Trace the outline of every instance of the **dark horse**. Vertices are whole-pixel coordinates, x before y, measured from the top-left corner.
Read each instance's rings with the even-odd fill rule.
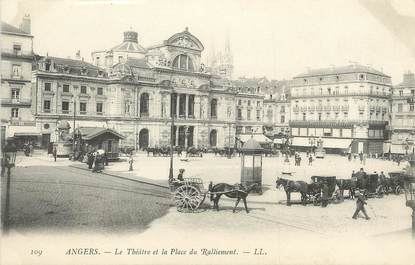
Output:
[[[302,181],[294,181],[286,179],[281,178],[277,178],[276,183],[276,187],[278,188],[281,186],[283,186],[286,193],[287,199],[287,205],[290,206],[291,204],[290,199],[292,191],[293,192],[300,192],[301,194],[301,202],[306,205],[308,189],[308,185],[306,182]]]
[[[255,183],[245,188],[244,186],[240,185],[232,185],[225,183],[219,183],[212,186],[209,186],[209,191],[211,192],[210,199],[210,200],[214,202],[214,209],[216,208],[219,212],[219,208],[218,204],[221,196],[224,195],[230,198],[237,198],[236,203],[233,212],[235,212],[236,208],[239,203],[241,199],[243,200],[246,212],[249,213],[249,211],[247,205],[246,199],[248,195],[248,194],[259,184]]]

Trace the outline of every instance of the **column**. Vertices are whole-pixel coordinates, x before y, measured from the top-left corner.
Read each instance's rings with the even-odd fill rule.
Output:
[[[190,95],[186,94],[186,98],[185,102],[186,100],[185,111],[185,117],[187,120],[188,116],[188,110],[189,100],[189,96]]]
[[[199,119],[197,118],[201,118],[200,115],[200,96],[195,96],[194,99],[194,111],[193,109],[194,118]]]
[[[188,143],[188,136],[187,131],[188,133],[187,129],[188,131],[188,126],[184,126],[184,137],[185,135],[184,139],[185,140],[184,142],[184,146],[186,150]],[[187,95],[186,97],[186,102],[187,100]]]
[[[175,137],[176,135],[175,145],[177,146],[179,142],[179,127],[181,126],[176,126],[176,133]]]
[[[176,94],[176,115],[177,119],[179,117],[180,101],[180,94]]]

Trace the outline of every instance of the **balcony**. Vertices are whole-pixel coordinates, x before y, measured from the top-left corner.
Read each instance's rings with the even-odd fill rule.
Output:
[[[323,106],[319,105],[320,106],[316,106],[316,111],[322,111],[323,110]]]
[[[338,111],[342,108],[341,107],[337,105],[332,107],[333,111]]]
[[[22,58],[28,59],[32,59],[33,57],[33,53],[30,51],[7,49],[1,49],[1,53],[2,57]]]
[[[30,107],[31,105],[31,99],[18,99],[2,98],[4,99],[0,99],[1,105],[4,106],[13,106]]]
[[[343,106],[341,106],[341,110],[344,111],[348,111],[349,110],[349,106],[345,105]]]
[[[36,122],[34,121],[23,121],[18,118],[12,118],[10,121],[10,125],[19,126],[36,126]]]
[[[69,114],[69,110],[62,110],[62,114]]]
[[[310,111],[314,111],[315,110],[315,106],[309,106],[308,109]]]
[[[289,125],[290,127],[323,128],[351,128],[355,125],[360,124],[372,126],[378,126],[380,127],[385,126],[389,123],[387,121],[367,120],[348,120],[344,121],[340,120],[327,120],[321,121],[313,120],[305,121],[299,120],[289,121]]]
[[[325,106],[323,107],[324,111],[330,111],[331,110],[331,106]]]

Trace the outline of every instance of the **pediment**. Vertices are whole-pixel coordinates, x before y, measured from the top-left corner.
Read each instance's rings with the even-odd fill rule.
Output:
[[[200,40],[195,37],[195,36],[188,32],[187,28],[184,32],[177,33],[168,39],[166,44],[168,45],[185,48],[192,49],[200,51],[204,50],[204,47]]]

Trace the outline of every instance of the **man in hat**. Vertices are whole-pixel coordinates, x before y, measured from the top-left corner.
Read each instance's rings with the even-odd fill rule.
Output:
[[[329,195],[329,189],[327,181],[324,181],[322,188],[322,205],[320,206],[325,207],[327,207],[329,198],[328,199]]]
[[[184,181],[183,175],[185,170],[182,168],[183,169],[179,169],[179,173],[177,177],[178,180],[180,181]]]
[[[352,218],[355,219],[357,219],[358,214],[361,210],[362,211],[364,215],[366,220],[368,220],[371,218],[367,215],[364,205],[367,204],[363,195],[363,193],[362,195],[358,189],[355,193],[355,195],[357,199],[356,204],[356,208],[355,213],[354,213]]]

